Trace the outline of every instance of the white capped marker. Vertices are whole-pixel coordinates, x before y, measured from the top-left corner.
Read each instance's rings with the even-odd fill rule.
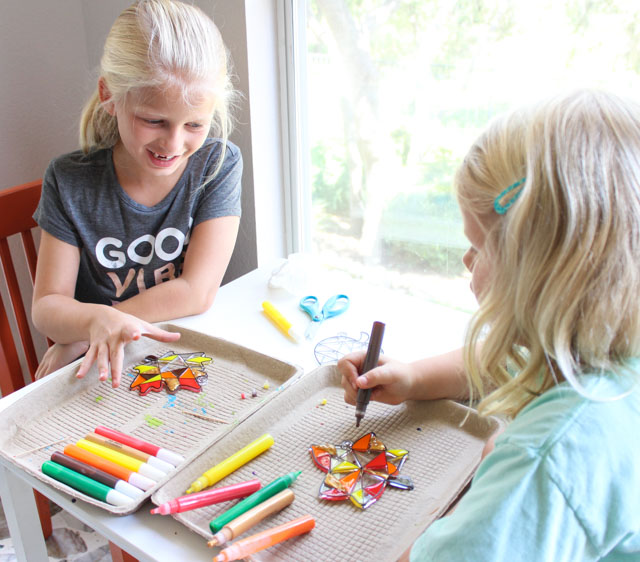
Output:
[[[77,446],[122,466],[128,469],[136,472],[157,482],[163,479],[167,474],[137,459],[85,439],[81,439],[76,444]]]
[[[137,438],[103,426],[96,426],[95,433],[129,446],[154,456],[175,466],[181,464],[185,459],[182,455],[147,442]]]

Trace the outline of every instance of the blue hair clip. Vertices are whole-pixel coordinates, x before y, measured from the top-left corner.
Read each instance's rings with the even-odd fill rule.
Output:
[[[517,188],[526,181],[526,177],[523,178],[512,184],[503,191],[494,201],[494,208],[497,214],[502,215],[506,213],[509,208],[513,205],[518,198],[522,192],[522,188],[518,191],[509,198],[507,199],[505,203],[501,203],[501,200],[507,196],[511,192]]]

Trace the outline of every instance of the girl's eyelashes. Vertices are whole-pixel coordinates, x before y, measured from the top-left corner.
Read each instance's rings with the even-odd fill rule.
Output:
[[[139,117],[143,122],[149,125],[154,126],[161,126],[165,124],[165,120],[161,119],[148,119],[150,118]],[[202,123],[194,122],[189,122],[185,124],[188,128],[193,129],[199,129],[203,127]]]

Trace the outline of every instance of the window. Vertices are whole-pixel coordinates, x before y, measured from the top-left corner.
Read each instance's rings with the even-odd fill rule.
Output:
[[[493,116],[527,102],[580,86],[605,87],[621,94],[640,91],[640,14],[631,0],[494,0],[308,0],[297,25],[304,25],[306,48],[302,50],[300,76],[305,78],[299,103],[305,114],[303,161],[309,162],[307,196],[311,198],[312,218],[305,223],[313,251],[327,264],[420,297],[470,312],[475,306],[461,258],[467,246],[451,185],[452,178],[468,147]]]

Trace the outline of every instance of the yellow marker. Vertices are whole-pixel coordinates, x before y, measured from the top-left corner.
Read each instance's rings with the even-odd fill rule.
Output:
[[[272,446],[274,442],[273,437],[268,434],[264,434],[225,460],[206,471],[203,475],[193,482],[186,491],[187,494],[200,491],[205,488],[213,485],[241,466],[245,464]]]
[[[81,439],[75,444],[79,447],[83,449],[126,468],[132,471],[137,472],[157,482],[165,477],[165,473],[140,460],[85,439]]]
[[[276,325],[282,332],[297,341],[301,341],[302,337],[295,329],[289,321],[276,309],[272,303],[268,301],[265,301],[261,304],[265,313]]]

